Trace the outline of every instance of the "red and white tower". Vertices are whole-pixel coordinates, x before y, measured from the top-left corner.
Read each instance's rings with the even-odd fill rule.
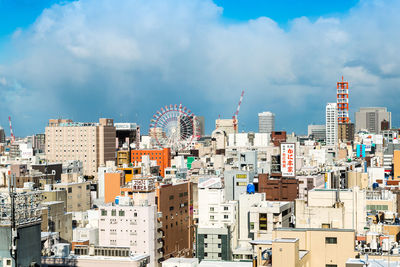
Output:
[[[349,96],[348,91],[349,87],[348,86],[348,82],[343,81],[343,77],[342,75],[342,80],[341,82],[337,82],[337,99],[338,119],[338,123],[349,123]]]

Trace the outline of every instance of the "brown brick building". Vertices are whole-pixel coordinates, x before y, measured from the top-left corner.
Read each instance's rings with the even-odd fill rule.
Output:
[[[273,201],[293,201],[298,198],[299,186],[299,182],[297,179],[277,177],[278,178],[270,178],[268,174],[258,174],[258,193],[266,193],[266,200]]]
[[[273,131],[271,134],[271,141],[275,144],[273,145],[278,146],[282,143],[286,142],[286,131]]]
[[[192,207],[193,203],[193,196],[190,182],[183,182],[185,183],[158,185],[156,191],[156,200],[159,212],[162,212],[162,218],[161,218],[163,234],[164,259],[167,259],[171,257],[193,257],[194,226],[193,221]]]

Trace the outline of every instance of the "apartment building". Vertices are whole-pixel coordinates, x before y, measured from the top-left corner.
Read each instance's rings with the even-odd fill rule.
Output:
[[[122,201],[120,205],[110,206],[100,206],[99,233],[99,246],[112,247],[129,247],[132,254],[146,254],[150,255],[150,262],[149,267],[160,266],[162,247],[162,235],[160,231],[157,230],[161,228],[161,223],[158,222],[158,218],[157,205],[141,203],[137,205],[129,198],[125,196],[125,201]]]
[[[193,252],[194,232],[193,215],[191,212],[191,206],[193,202],[193,195],[191,191],[191,182],[181,182],[183,183],[169,184],[161,184],[156,187],[156,198],[158,209],[158,211],[162,213],[160,220],[162,224],[163,237],[164,259],[167,259],[171,257],[193,257]]]
[[[335,146],[338,142],[338,113],[337,104],[335,103],[328,103],[326,106],[326,145],[331,146]]]
[[[63,162],[73,160],[78,160],[82,162],[83,166],[83,174],[86,176],[96,178],[99,165],[105,165],[106,161],[115,161],[115,154],[116,132],[112,119],[101,118],[98,123],[87,123],[73,122],[72,120],[58,119],[50,119],[45,131],[46,137],[46,160],[49,162]]]
[[[213,178],[200,178],[198,185],[198,197],[201,201],[198,202],[198,207],[199,221],[197,226],[196,239],[196,257],[200,260],[232,260],[232,249],[237,241],[237,201],[228,201],[225,197],[225,192],[220,178],[215,177]]]

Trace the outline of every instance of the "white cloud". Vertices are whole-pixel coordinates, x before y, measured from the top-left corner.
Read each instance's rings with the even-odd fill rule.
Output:
[[[321,17],[314,22],[304,17],[293,20],[288,30],[283,30],[275,21],[264,17],[240,23],[228,23],[221,20],[223,10],[210,1],[198,0],[189,1],[183,0],[122,0],[118,1],[98,0],[82,0],[54,6],[44,11],[34,24],[27,30],[19,30],[12,39],[17,48],[15,60],[3,64],[5,75],[18,81],[27,89],[18,91],[14,99],[10,99],[10,106],[20,105],[14,112],[39,114],[43,117],[58,114],[67,114],[81,119],[79,114],[108,115],[127,114],[141,112],[146,123],[151,112],[157,110],[160,105],[181,102],[193,108],[196,113],[205,113],[210,121],[214,119],[217,111],[226,116],[233,114],[241,89],[247,89],[241,113],[243,119],[255,123],[257,113],[265,109],[271,109],[285,120],[294,113],[296,121],[286,121],[285,128],[298,128],[312,121],[323,120],[324,103],[335,101],[336,83],[343,74],[349,82],[352,93],[351,106],[385,105],[386,93],[393,93],[400,76],[400,38],[398,34],[400,1],[364,1],[342,17]],[[40,107],[30,103],[41,103]]]

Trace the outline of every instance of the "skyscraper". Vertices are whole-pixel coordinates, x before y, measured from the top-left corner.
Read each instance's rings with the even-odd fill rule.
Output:
[[[365,107],[359,109],[359,111],[355,113],[355,131],[357,132],[363,129],[367,130],[371,133],[381,133],[381,122],[385,120],[389,122],[389,128],[391,128],[391,112],[387,112],[387,108],[383,107]]]
[[[335,103],[328,103],[326,106],[326,144],[334,146],[333,145],[337,144],[338,138],[338,115],[337,104]]]
[[[4,129],[1,127],[0,128],[0,143],[5,143],[6,138]]]
[[[258,114],[259,122],[259,133],[270,133],[275,130],[275,114],[274,114],[270,112],[263,112]]]

